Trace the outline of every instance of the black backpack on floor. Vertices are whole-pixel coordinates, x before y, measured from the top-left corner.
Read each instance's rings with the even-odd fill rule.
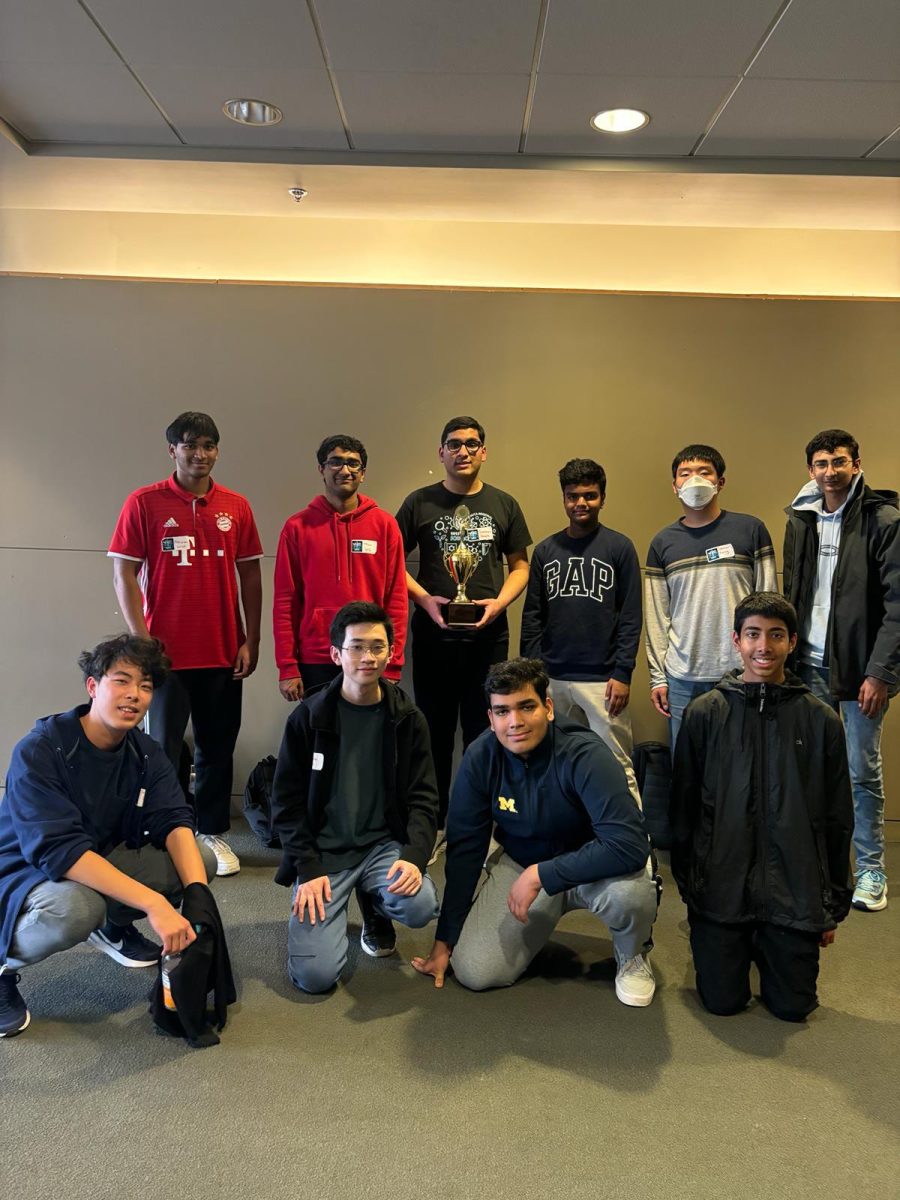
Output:
[[[281,848],[281,842],[277,833],[272,829],[271,818],[271,802],[276,762],[275,756],[268,755],[253,768],[249,776],[244,790],[243,809],[247,822],[262,844],[268,848]]]
[[[669,821],[669,812],[672,776],[672,764],[669,746],[660,742],[650,741],[634,745],[632,757],[638,788],[641,795],[645,824],[653,845],[661,849],[669,849],[671,845],[671,833]]]

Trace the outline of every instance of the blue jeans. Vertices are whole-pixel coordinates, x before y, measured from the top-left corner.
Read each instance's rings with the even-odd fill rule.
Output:
[[[872,870],[884,874],[884,791],[881,746],[882,727],[887,706],[874,719],[862,715],[856,700],[835,701],[830,692],[828,669],[800,663],[799,676],[812,692],[839,713],[844,727],[854,807],[854,832],[855,874],[858,879],[863,871]]]
[[[667,676],[669,710],[671,715],[669,727],[670,748],[673,754],[684,711],[689,703],[694,699],[712,690],[718,681],[702,681],[682,679]]]
[[[438,916],[439,904],[434,882],[425,874],[420,889],[414,896],[399,896],[388,892],[387,871],[400,856],[401,845],[391,840],[376,845],[356,867],[329,874],[332,898],[325,906],[325,920],[312,925],[307,914],[302,923],[292,911],[288,934],[288,964],[291,981],[300,989],[309,993],[327,992],[334,986],[346,965],[348,947],[346,905],[357,886],[372,897],[376,908],[383,916],[413,928],[423,927]],[[291,895],[296,895],[296,884]]]

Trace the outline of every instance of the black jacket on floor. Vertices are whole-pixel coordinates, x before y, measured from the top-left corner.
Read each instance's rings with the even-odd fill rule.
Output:
[[[338,706],[343,680],[342,675],[297,706],[288,719],[277,760],[272,799],[272,826],[281,839],[283,859],[274,879],[285,887],[327,874],[320,860],[316,837],[323,827],[339,753]],[[387,706],[382,763],[372,763],[372,770],[383,770],[385,819],[393,837],[402,845],[400,857],[425,871],[433,847],[437,823],[438,797],[428,729],[424,716],[399,687],[383,679],[380,686]]]
[[[214,1018],[215,1029],[223,1029],[227,1019],[227,1005],[236,1001],[236,992],[222,922],[212,893],[206,885],[195,883],[185,887],[181,913],[197,929],[197,937],[182,954],[180,963],[170,976],[171,994],[176,1007],[174,1012],[164,1006],[161,979],[159,975],[150,993],[150,1011],[157,1026],[169,1034],[185,1037],[192,1046],[200,1048],[217,1044],[220,1040],[209,1020],[211,1014]],[[213,1011],[208,1013],[207,1002],[210,991],[213,995]]]
[[[672,828],[671,864],[682,898],[691,912],[720,923],[765,922],[814,933],[831,929],[848,914],[852,894],[849,879],[853,810],[844,734],[839,716],[789,672],[783,684],[743,684],[740,669],[727,674],[712,691],[694,700],[686,710],[676,746],[670,816]]]

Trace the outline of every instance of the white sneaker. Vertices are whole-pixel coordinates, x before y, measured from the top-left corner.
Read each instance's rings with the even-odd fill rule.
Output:
[[[225,841],[216,835],[204,834],[198,834],[197,840],[213,852],[217,861],[217,876],[229,876],[240,872],[240,859]]]
[[[656,985],[654,975],[646,956],[640,954],[618,965],[615,981],[616,997],[625,1005],[636,1007],[648,1006],[653,1001]]]

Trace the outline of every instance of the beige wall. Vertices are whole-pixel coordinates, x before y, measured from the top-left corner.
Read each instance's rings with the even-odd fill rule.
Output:
[[[900,234],[890,229],[820,229],[531,223],[518,221],[324,219],[298,211],[284,218],[168,213],[4,209],[0,213],[0,272],[151,278],[421,286],[537,288],[728,295],[900,297]],[[732,219],[741,225],[737,206]]]
[[[642,557],[653,532],[676,517],[668,463],[682,443],[698,440],[718,445],[729,464],[724,504],[764,518],[780,551],[784,507],[806,476],[802,448],[813,431],[833,425],[847,425],[861,442],[867,479],[875,486],[896,487],[900,426],[895,388],[900,372],[900,306],[877,303],[266,287],[6,278],[0,282],[0,384],[3,412],[0,531],[7,672],[0,705],[0,763],[36,715],[63,709],[80,699],[75,654],[105,633],[121,629],[104,549],[125,493],[168,472],[162,430],[178,410],[196,408],[213,412],[223,435],[217,478],[249,496],[267,549],[264,636],[260,669],[247,685],[237,778],[276,744],[288,709],[277,693],[268,618],[272,555],[281,523],[319,488],[312,452],[322,436],[338,430],[365,440],[371,461],[365,489],[392,511],[408,491],[440,477],[435,449],[446,416],[471,411],[488,427],[487,479],[519,497],[536,540],[564,523],[554,472],[572,455],[599,458],[609,475],[606,521],[633,538]],[[900,758],[895,710],[885,726],[890,816],[900,822]],[[646,700],[646,670],[639,666],[632,712],[639,738],[664,735]]]

